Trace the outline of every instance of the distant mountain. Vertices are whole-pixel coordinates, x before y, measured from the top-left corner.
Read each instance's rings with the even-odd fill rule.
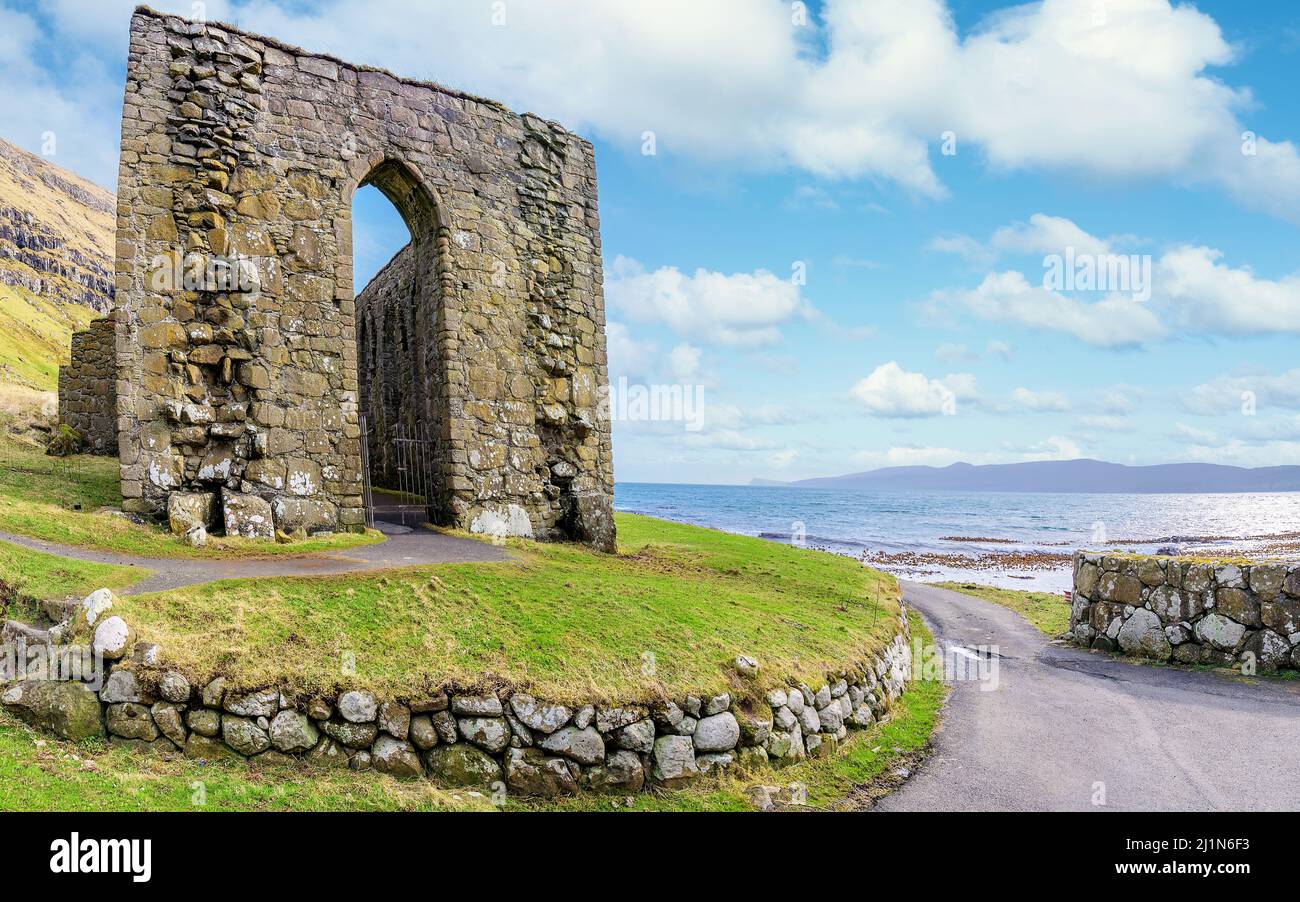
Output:
[[[960,463],[941,468],[922,466],[885,468],[842,476],[808,479],[786,484],[796,487],[872,491],[959,491],[1081,493],[1227,493],[1300,491],[1300,466],[1282,466],[1253,469],[1197,463],[1132,466],[1082,459],[1067,461],[1046,461],[982,466]],[[754,480],[754,484],[774,485],[782,483]]]
[[[113,298],[115,199],[112,193],[0,139],[0,383],[15,384],[42,391],[52,391],[56,386],[58,362],[67,360],[71,332],[84,328],[90,319],[111,309]]]

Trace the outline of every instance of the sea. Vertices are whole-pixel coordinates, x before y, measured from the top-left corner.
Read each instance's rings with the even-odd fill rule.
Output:
[[[1070,556],[1077,549],[1196,554],[1231,553],[1295,555],[1300,545],[1300,493],[1184,494],[1110,494],[858,491],[786,487],[618,483],[615,494],[615,509],[853,556],[907,578],[922,581],[954,580],[1040,591],[1065,591],[1071,584]]]

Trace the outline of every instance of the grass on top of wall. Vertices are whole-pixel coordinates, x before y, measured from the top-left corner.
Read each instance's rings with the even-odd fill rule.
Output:
[[[211,537],[206,547],[196,550],[161,526],[135,523],[125,517],[100,510],[120,505],[118,460],[114,457],[80,455],[68,458],[50,458],[37,446],[0,431],[0,531],[71,546],[115,552],[139,557],[210,558],[221,559],[266,557],[338,550],[383,542],[383,536],[374,531],[364,534],[341,534],[281,544],[234,538]]]
[[[1068,630],[1071,607],[1060,593],[1035,592],[956,582],[941,582],[936,585],[940,587],[995,603],[1015,611],[1043,633],[1051,637],[1059,636]]]
[[[427,780],[401,781],[377,774],[290,766],[178,760],[168,761],[100,741],[73,743],[50,738],[0,711],[0,811],[501,811],[485,793],[443,790]],[[835,756],[774,770],[770,768],[701,783],[695,788],[639,795],[629,807],[621,797],[584,796],[552,803],[507,800],[504,810],[594,810],[646,811],[743,811],[751,809],[744,790],[755,784],[787,786],[798,782],[805,787],[811,808],[854,809],[881,792],[882,780],[901,764],[911,765],[926,751],[947,691],[941,681],[927,678],[911,684],[888,718],[870,729],[853,733]],[[913,636],[931,641],[919,618],[912,616]]]
[[[507,562],[451,564],[333,577],[233,581],[122,600],[119,611],[144,639],[161,644],[164,663],[201,682],[221,674],[246,689],[278,684],[302,693],[330,693],[344,687],[368,687],[383,695],[406,697],[446,685],[480,687],[497,682],[526,687],[556,702],[639,701],[697,693],[754,690],[792,678],[820,684],[826,672],[870,656],[895,634],[899,592],[895,579],[845,557],[638,516],[619,514],[619,554],[604,554],[573,544],[510,543],[516,559]],[[758,684],[736,685],[729,669],[741,653],[755,657],[763,667]]]

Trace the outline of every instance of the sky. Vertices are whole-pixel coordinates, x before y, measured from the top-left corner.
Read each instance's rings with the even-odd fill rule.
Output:
[[[970,0],[656,0],[371,0],[367,3],[209,0],[202,14],[325,53],[449,85],[554,119],[594,141],[599,169],[611,383],[624,401],[652,387],[699,403],[654,411],[615,403],[615,472],[621,482],[730,483],[841,474],[886,466],[1092,458],[1132,464],[1201,461],[1247,466],[1300,464],[1300,95],[1300,5],[1285,2],[1058,0],[1020,6]],[[0,135],[112,189],[115,178],[129,2],[113,0],[0,0]],[[355,210],[358,285],[407,240],[403,223],[377,192],[360,192]],[[157,8],[192,16],[197,4],[154,0]]]

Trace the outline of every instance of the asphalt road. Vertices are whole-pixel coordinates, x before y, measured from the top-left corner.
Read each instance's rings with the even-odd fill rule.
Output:
[[[924,616],[942,649],[997,646],[997,667],[984,669],[987,680],[955,680],[931,758],[898,791],[880,801],[876,810],[1161,810],[1300,810],[1300,682],[1234,679],[1217,674],[1135,664],[1054,643],[1012,611],[978,599],[926,585],[904,582],[904,599]],[[973,677],[981,671],[969,652],[945,654]]]

